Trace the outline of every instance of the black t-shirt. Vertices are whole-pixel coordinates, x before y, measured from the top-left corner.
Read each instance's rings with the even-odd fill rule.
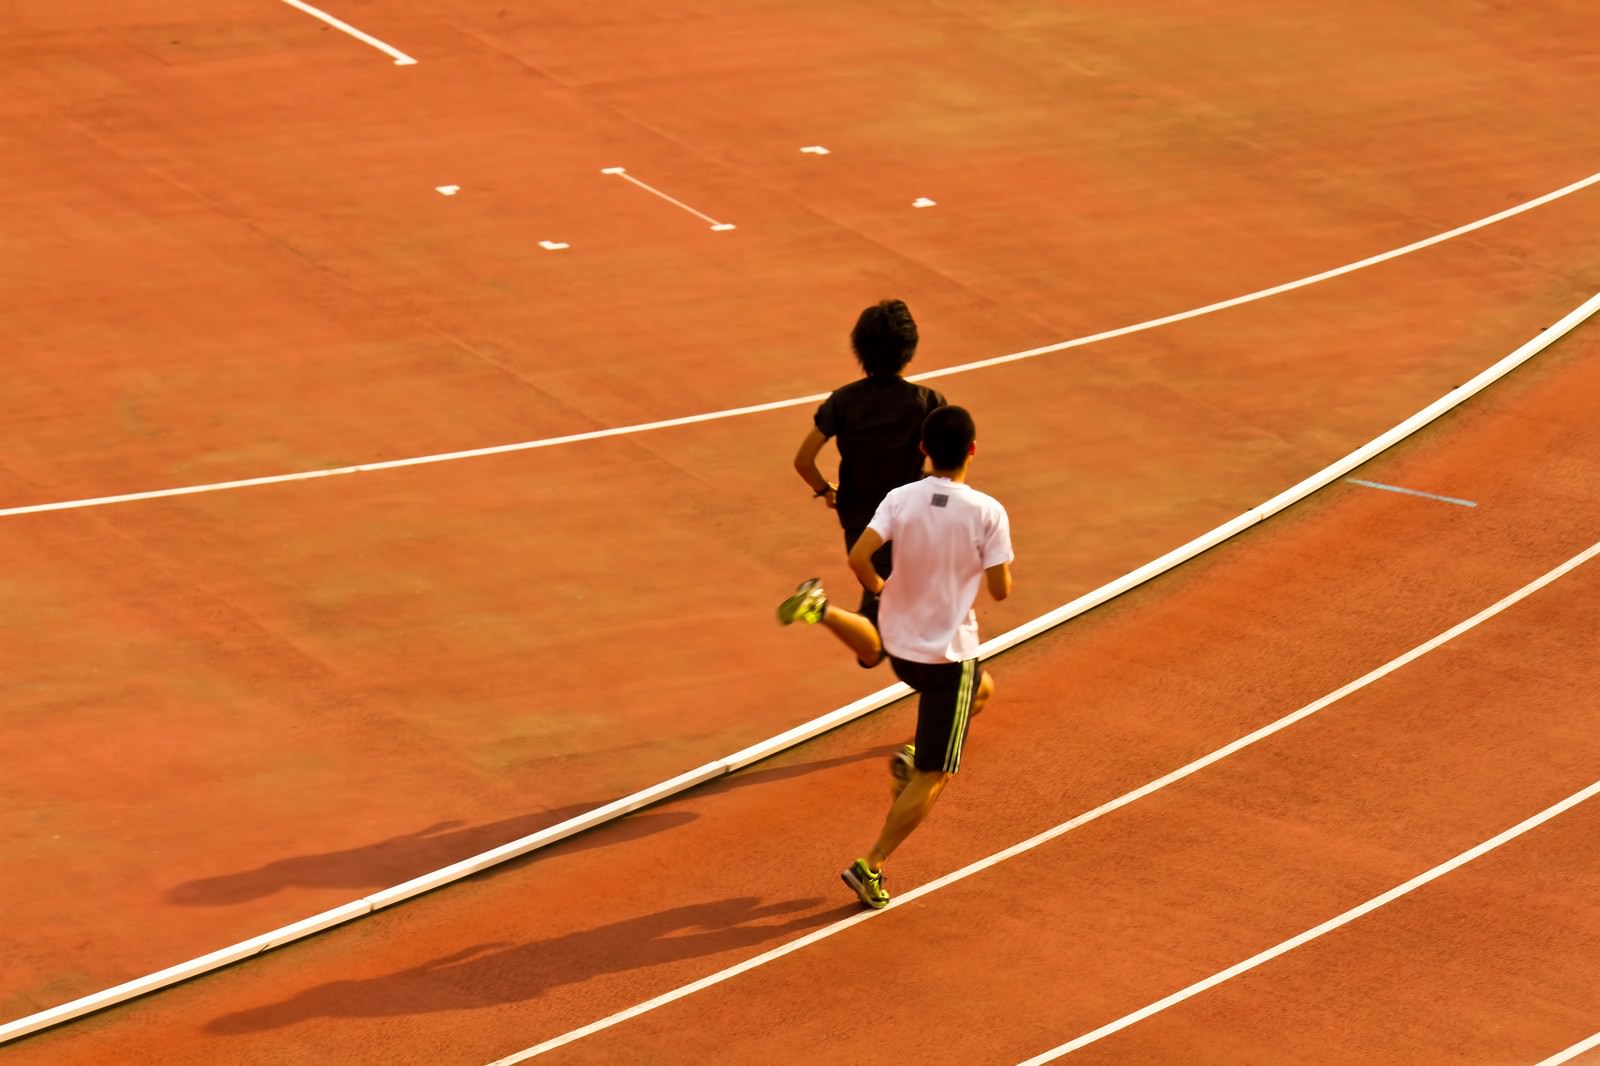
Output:
[[[865,377],[835,390],[816,410],[814,426],[827,437],[836,439],[841,458],[836,508],[844,529],[863,528],[871,519],[879,503],[890,490],[918,479],[924,462],[918,447],[922,424],[929,412],[947,403],[939,392],[896,376]]]

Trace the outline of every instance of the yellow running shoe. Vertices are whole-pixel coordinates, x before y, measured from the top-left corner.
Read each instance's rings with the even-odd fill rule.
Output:
[[[841,873],[841,878],[858,896],[865,905],[874,909],[881,909],[890,903],[890,897],[883,884],[883,876],[881,872],[872,872],[865,859],[857,859],[851,866]]]
[[[826,609],[828,601],[819,579],[815,578],[802,582],[796,589],[777,609],[777,616],[780,624],[787,625],[797,621],[812,624],[820,621]]]

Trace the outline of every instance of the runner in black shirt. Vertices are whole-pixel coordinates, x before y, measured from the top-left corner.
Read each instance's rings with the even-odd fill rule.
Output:
[[[913,356],[919,339],[916,324],[904,302],[893,298],[864,309],[851,334],[851,345],[866,376],[834,391],[816,410],[813,427],[802,441],[793,461],[796,470],[817,495],[839,514],[847,552],[863,532],[884,496],[892,489],[922,477],[922,457],[918,445],[927,413],[946,404],[945,398],[935,390],[906,381],[901,375]],[[828,483],[816,465],[817,455],[830,437],[836,440],[840,455],[839,484]],[[888,577],[892,563],[890,544],[872,556],[878,575]],[[877,596],[864,591],[859,613],[876,619]]]

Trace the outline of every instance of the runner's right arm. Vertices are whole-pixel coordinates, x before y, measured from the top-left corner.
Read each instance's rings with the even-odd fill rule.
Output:
[[[813,427],[802,441],[795,455],[793,463],[795,470],[811,489],[816,496],[822,497],[830,509],[836,508],[836,487],[823,476],[816,463],[817,456],[828,439],[819,429]]]

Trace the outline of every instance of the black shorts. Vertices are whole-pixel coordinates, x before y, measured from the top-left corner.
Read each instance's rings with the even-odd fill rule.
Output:
[[[909,661],[889,656],[896,677],[920,693],[915,743],[915,765],[918,770],[957,774],[975,696],[984,674],[978,660],[932,664]]]

